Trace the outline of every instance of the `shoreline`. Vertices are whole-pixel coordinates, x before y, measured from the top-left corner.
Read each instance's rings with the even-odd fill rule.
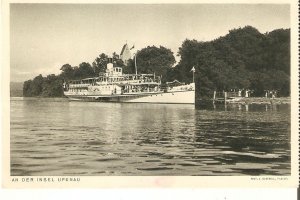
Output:
[[[275,105],[287,104],[291,104],[291,97],[282,97],[271,99],[273,98],[257,97],[247,97],[249,98],[241,97],[243,98],[238,98],[230,99],[226,100],[226,103],[229,104],[240,104],[245,105],[249,104]],[[26,98],[29,99],[33,99],[56,100],[67,100],[67,98],[65,97],[10,97],[11,100],[16,99],[14,100]],[[214,102],[216,103],[219,104],[224,104],[224,100],[218,100]],[[212,98],[211,100],[207,100],[210,102],[213,102]],[[196,100],[196,102],[199,102],[199,100]]]

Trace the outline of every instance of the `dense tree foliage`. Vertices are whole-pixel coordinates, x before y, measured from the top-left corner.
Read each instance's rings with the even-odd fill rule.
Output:
[[[248,89],[253,90],[255,96],[263,96],[265,90],[277,90],[279,95],[287,97],[290,93],[290,29],[279,29],[268,33],[262,34],[253,27],[247,26],[247,27],[231,30],[227,35],[209,42],[205,42],[185,39],[179,49],[180,62],[174,67],[175,59],[172,51],[164,47],[149,46],[138,51],[136,55],[136,60],[138,73],[154,73],[159,76],[163,77],[162,81],[172,81],[175,79],[187,83],[192,82],[193,73],[190,71],[194,66],[196,70],[195,76],[196,88],[196,93],[204,98],[211,96],[214,90],[223,91],[228,91],[234,89]],[[109,59],[106,54],[102,53],[93,61],[92,65],[86,62],[79,63],[79,66],[72,66],[68,64],[61,66],[61,74],[57,76],[51,75],[44,77],[40,75],[31,80],[25,81],[23,85],[23,96],[43,96],[47,97],[58,96],[63,96],[62,85],[63,81],[76,80],[89,77],[94,77],[98,76],[100,72],[105,72]],[[113,64],[123,68],[123,73],[130,74],[135,74],[135,59],[130,59],[126,66],[116,53],[113,53]]]
[[[75,69],[69,64],[65,64],[59,69],[63,72],[61,72],[61,77],[65,80],[67,81],[70,80],[74,79],[74,73]]]
[[[266,34],[262,34],[253,27],[248,26],[246,27],[232,30],[225,36],[210,42],[199,42],[195,40],[185,40],[179,50],[178,54],[181,58],[180,62],[170,71],[168,79],[177,79],[184,82],[191,82],[192,78],[191,68],[194,66],[196,69],[196,85],[197,91],[202,97],[211,96],[213,89],[218,91],[236,89],[252,89],[255,96],[262,96],[265,90],[277,90],[281,96],[288,96],[290,92],[290,30],[279,29]]]
[[[42,75],[40,75],[36,77],[32,80],[25,81],[23,85],[23,96],[28,97],[34,97],[38,96],[45,97],[59,97],[63,96],[63,90],[62,86],[63,82],[61,77],[53,74],[51,74],[46,77],[42,77]]]
[[[55,76],[54,74],[50,75],[49,75],[43,79],[43,85],[42,96],[47,97],[55,97],[62,96],[63,94],[63,90],[62,86],[63,82],[61,78],[59,76]]]
[[[96,58],[92,64],[94,72],[96,73],[94,74],[99,74],[99,72],[105,72],[107,63],[108,61],[108,56],[103,53],[101,54]]]
[[[159,48],[154,46],[149,46],[145,48],[144,48],[137,52],[136,58],[137,68],[138,73],[147,74],[152,74],[154,73],[159,76],[162,76],[162,81],[165,82],[167,75],[168,70],[175,64],[175,58],[172,51],[171,50],[161,46]]]

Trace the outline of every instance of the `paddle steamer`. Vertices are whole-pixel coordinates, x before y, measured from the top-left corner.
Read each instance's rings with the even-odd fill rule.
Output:
[[[112,102],[150,103],[168,103],[195,104],[195,86],[194,82],[189,84],[180,83],[179,81],[168,82],[162,87],[161,76],[155,76],[155,74],[123,74],[121,67],[114,67],[112,63],[108,63],[107,68],[105,73],[100,73],[98,77],[89,78],[67,82],[63,83],[64,93],[70,100],[87,101]]]

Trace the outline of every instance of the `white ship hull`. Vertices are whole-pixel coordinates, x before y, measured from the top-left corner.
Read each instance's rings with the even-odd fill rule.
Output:
[[[178,92],[170,92],[147,96],[134,99],[125,102],[142,103],[161,103],[180,104],[194,104],[195,102],[195,91],[182,91]]]
[[[118,102],[139,103],[153,103],[174,104],[195,104],[195,92],[194,90],[192,91],[178,91],[170,92],[148,93],[141,94],[119,95],[71,95],[66,93],[65,95],[71,100],[84,101],[89,101],[110,102]]]

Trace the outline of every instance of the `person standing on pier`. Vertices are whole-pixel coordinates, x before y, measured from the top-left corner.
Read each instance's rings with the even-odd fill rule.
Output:
[[[245,91],[245,97],[248,98],[249,96],[249,92],[247,88]]]

